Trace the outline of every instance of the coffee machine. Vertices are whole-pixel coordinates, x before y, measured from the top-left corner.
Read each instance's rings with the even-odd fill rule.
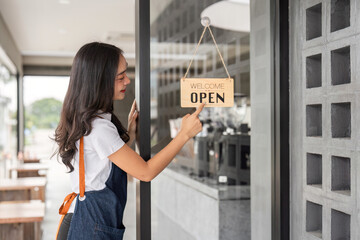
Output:
[[[194,168],[194,173],[201,177],[205,176],[216,180],[218,184],[235,185],[250,185],[250,137],[248,124],[243,122],[247,113],[247,100],[246,96],[239,94],[235,94],[235,105],[231,108],[208,108],[204,109],[200,117],[203,123],[203,131],[195,139],[195,146],[196,162]]]

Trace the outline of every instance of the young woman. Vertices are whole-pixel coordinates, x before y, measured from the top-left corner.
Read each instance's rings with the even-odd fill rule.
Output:
[[[65,165],[69,168],[73,192],[66,197],[59,211],[63,216],[58,229],[57,239],[85,239],[122,239],[125,229],[122,222],[127,193],[127,173],[142,181],[151,181],[166,167],[189,139],[193,137],[203,129],[198,117],[204,105],[200,106],[193,114],[184,116],[179,134],[162,150],[147,162],[129,147],[135,139],[136,131],[136,119],[138,115],[135,100],[128,117],[128,130],[125,129],[113,113],[113,100],[120,100],[124,99],[127,86],[131,83],[126,73],[127,63],[120,49],[112,45],[96,42],[84,45],[76,54],[72,67],[69,86],[63,105],[60,122],[55,133],[55,140],[59,146],[58,153]]]

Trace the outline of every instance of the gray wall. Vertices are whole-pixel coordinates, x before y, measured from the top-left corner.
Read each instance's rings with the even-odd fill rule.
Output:
[[[252,109],[251,124],[251,238],[255,240],[269,240],[272,236],[271,221],[272,223],[272,179],[273,151],[273,99],[273,51],[271,7],[273,1],[269,0],[257,0],[255,1],[250,1],[251,21],[250,44],[251,94],[251,105]]]
[[[358,66],[359,62],[360,16],[360,5],[358,0],[296,0],[290,1],[290,116],[291,182],[291,240],[316,239],[360,239],[359,224],[359,207],[358,203],[360,199],[358,161],[360,160],[359,135],[358,127],[360,118],[359,104],[360,96],[360,87]]]
[[[4,50],[16,67],[20,74],[22,74],[22,57],[20,52],[10,32],[5,23],[3,18],[0,13],[0,45]]]

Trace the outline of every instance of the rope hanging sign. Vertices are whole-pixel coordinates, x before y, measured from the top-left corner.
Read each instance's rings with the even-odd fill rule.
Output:
[[[205,107],[232,107],[234,103],[234,81],[230,76],[222,56],[210,27],[210,19],[206,17],[202,19],[202,24],[204,25],[204,29],[198,43],[192,58],[190,62],[186,72],[180,82],[181,96],[181,107],[198,107],[200,103],[206,103]],[[188,73],[203,37],[207,29],[210,31],[211,36],[226,72],[228,78],[187,78]]]

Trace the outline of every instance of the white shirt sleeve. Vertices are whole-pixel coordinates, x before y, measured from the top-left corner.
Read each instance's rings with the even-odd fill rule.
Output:
[[[106,158],[121,148],[125,144],[123,140],[121,139],[115,126],[112,122],[105,119],[95,119],[96,123],[97,124],[93,124],[93,128],[89,136],[90,137],[93,148],[97,153],[100,159],[104,159]]]

